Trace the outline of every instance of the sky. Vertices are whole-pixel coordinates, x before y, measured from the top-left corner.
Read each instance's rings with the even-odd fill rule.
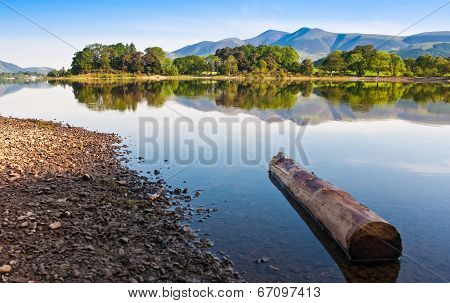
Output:
[[[55,68],[69,67],[74,53],[88,44],[99,43],[134,42],[139,50],[151,46],[159,46],[168,51],[173,51],[184,46],[206,40],[216,41],[226,38],[234,37],[245,39],[255,36],[269,29],[293,32],[302,27],[320,28],[332,32],[351,32],[396,35],[438,8],[449,2],[445,0],[393,1],[380,0],[374,1],[322,1],[284,0],[272,1],[250,0],[202,1],[192,0],[180,1],[170,0],[160,1],[86,0],[70,1],[42,0],[38,1],[8,0],[0,0],[0,60],[16,64],[22,67],[39,66],[47,66]],[[450,30],[450,4],[401,34],[408,35],[422,32]]]

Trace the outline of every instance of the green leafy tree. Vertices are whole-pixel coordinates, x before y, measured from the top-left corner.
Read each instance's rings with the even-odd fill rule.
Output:
[[[178,75],[179,73],[177,68],[169,58],[164,58],[161,65],[162,69],[164,75],[173,76]]]
[[[369,67],[371,71],[376,72],[377,76],[380,76],[380,73],[389,71],[390,66],[391,58],[390,54],[384,51],[379,51],[372,57],[369,63]]]
[[[176,58],[173,62],[180,74],[195,75],[200,75],[204,72],[208,70],[208,69],[205,58],[193,55],[192,55],[184,57],[178,58]]]
[[[342,72],[344,71],[346,67],[345,62],[343,56],[343,52],[341,51],[335,51],[328,55],[324,60],[321,65],[321,69],[322,69],[330,73],[331,76],[334,72]]]
[[[401,58],[396,54],[391,54],[390,57],[389,66],[390,72],[392,76],[399,76],[403,74],[406,70],[405,64]]]
[[[367,60],[366,60],[361,52],[353,52],[355,53],[350,53],[347,57],[346,63],[347,65],[347,69],[353,72],[358,76],[363,76],[365,73],[367,66]]]
[[[225,61],[223,65],[223,73],[227,75],[235,75],[238,71],[238,62],[234,56],[232,55],[230,55]]]
[[[73,70],[75,74],[83,73],[84,72],[88,72],[94,69],[94,55],[92,51],[88,48],[83,49],[83,51],[78,52],[76,52],[72,62],[72,70]]]
[[[218,73],[219,69],[221,63],[220,58],[214,55],[210,55],[205,58],[205,60],[208,67],[208,70],[211,76],[214,73]]]
[[[314,66],[311,60],[309,59],[304,59],[300,65],[300,73],[303,75],[308,76],[312,76],[314,72]]]

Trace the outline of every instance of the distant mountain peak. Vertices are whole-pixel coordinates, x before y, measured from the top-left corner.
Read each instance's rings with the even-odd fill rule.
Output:
[[[14,64],[3,61],[0,60],[0,73],[16,73],[35,72],[41,74],[46,74],[52,70],[54,70],[52,68],[44,67],[34,67],[22,68]]]
[[[288,34],[287,32],[279,31],[271,29],[266,31],[255,37],[248,39],[245,40],[246,43],[249,44],[256,46],[261,45],[269,45],[275,42],[284,36]]]
[[[319,28],[302,27],[292,33],[271,29],[267,30],[255,37],[244,40],[237,38],[229,38],[217,41],[205,41],[187,46],[172,53],[176,56],[195,55],[205,55],[214,54],[217,49],[227,47],[231,48],[247,44],[256,46],[263,45],[271,45],[290,46],[298,51],[302,59],[307,58],[315,60],[325,56],[331,52],[337,50],[343,50],[348,51],[359,45],[369,45],[380,46],[380,49],[393,52],[402,50],[414,44],[423,43],[446,43],[450,42],[450,31],[445,31],[431,32],[418,34],[404,37],[397,37],[385,35],[354,33],[337,33],[329,32]],[[439,53],[442,53],[443,47],[439,47]]]

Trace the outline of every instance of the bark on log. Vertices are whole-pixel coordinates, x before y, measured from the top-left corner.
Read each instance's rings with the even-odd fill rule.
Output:
[[[272,158],[269,167],[269,172],[279,180],[286,188],[326,230],[342,248],[351,260],[388,260],[397,259],[401,254],[402,244],[400,235],[394,226],[363,205],[359,203],[348,193],[317,177],[287,157],[282,152]]]

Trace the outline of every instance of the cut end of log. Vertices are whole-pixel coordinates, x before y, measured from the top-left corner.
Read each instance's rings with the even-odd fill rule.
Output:
[[[401,255],[402,247],[402,243],[400,235],[394,226],[385,222],[370,222],[363,225],[354,232],[351,237],[348,244],[348,252],[352,260],[390,260],[399,258]]]

